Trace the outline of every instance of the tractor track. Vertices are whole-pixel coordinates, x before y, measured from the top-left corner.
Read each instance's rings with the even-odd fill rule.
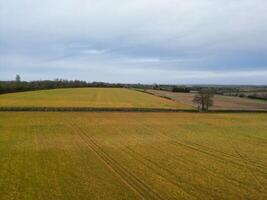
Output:
[[[208,168],[204,167],[202,167],[203,170],[207,170],[205,171],[214,177],[219,179],[223,178],[224,179],[230,183],[237,185],[239,186],[237,187],[241,187],[242,184],[242,188],[247,189],[248,184],[239,181],[230,177],[228,177],[222,174],[218,174],[218,173],[213,171]],[[153,146],[149,148],[152,148],[162,153],[166,154],[167,158],[168,157],[174,158],[173,159],[178,161],[185,166],[186,166],[185,161],[187,162],[190,160],[185,160],[180,158],[173,154],[168,152],[169,153],[162,152],[162,150]],[[148,161],[149,162],[153,161],[152,160],[145,158],[144,155],[142,155],[131,149],[135,154],[139,154],[140,157]],[[128,150],[130,150],[129,146],[128,148],[127,146]],[[135,138],[137,138],[136,136]]]
[[[246,168],[256,169],[263,174],[267,175],[266,169],[264,166],[260,165],[255,165],[250,162],[247,161],[249,160],[241,159],[240,157],[232,156],[232,157],[224,155],[218,155],[218,152],[210,150],[206,149],[201,149],[195,145],[190,143],[182,142],[171,136],[161,131],[159,132],[164,136],[169,139],[169,143],[175,146],[182,146],[185,148],[193,150],[200,153],[205,154],[209,156],[214,158],[219,161],[224,162],[232,163],[232,164]],[[150,130],[152,129],[152,128],[148,126],[143,126]],[[231,159],[234,157],[235,157],[235,160]]]
[[[145,200],[151,199],[152,200],[164,200],[160,195],[153,190],[152,191],[151,187],[144,183],[135,175],[128,170],[109,155],[107,154],[93,138],[88,136],[80,127],[73,123],[71,123],[73,127],[75,127],[79,130],[80,134],[79,135],[87,145],[97,156],[113,173],[119,177],[122,182],[126,185],[140,197]]]

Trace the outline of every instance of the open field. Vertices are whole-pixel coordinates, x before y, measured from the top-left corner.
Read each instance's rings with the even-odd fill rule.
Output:
[[[179,108],[183,109],[191,107],[189,106],[174,102],[170,100],[135,91],[134,90],[113,88],[78,88],[74,89],[60,89],[46,90],[27,92],[16,93],[6,94],[0,95],[0,107],[65,107],[87,107],[128,108],[167,108],[172,109]]]
[[[219,95],[215,95],[214,100],[214,106],[211,107],[211,109],[216,110],[221,110],[225,109],[230,110],[234,110],[238,109],[243,110],[267,110],[267,101],[261,100],[243,98]],[[149,92],[159,96],[165,96],[170,98],[178,102],[179,103],[194,106],[192,102],[193,99],[195,94],[193,93],[175,93],[167,91],[155,90],[146,90]]]
[[[42,200],[53,199],[62,200],[69,199],[73,200],[90,199],[156,199],[160,200],[175,199],[267,199],[267,114],[221,114],[177,113],[59,113],[41,113],[7,112],[0,115],[0,200],[9,200],[13,199],[26,200]]]

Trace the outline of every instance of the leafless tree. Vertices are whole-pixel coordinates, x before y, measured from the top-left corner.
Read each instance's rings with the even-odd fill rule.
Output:
[[[194,96],[193,103],[198,105],[199,112],[200,111],[208,111],[209,107],[213,105],[213,101],[214,93],[212,90],[208,89],[203,89],[201,90]]]

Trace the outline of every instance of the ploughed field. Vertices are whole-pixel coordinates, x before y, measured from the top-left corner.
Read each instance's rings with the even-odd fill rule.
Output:
[[[63,200],[70,199],[74,200],[89,199],[160,199],[164,200],[171,199],[267,199],[267,114],[210,114],[188,113],[103,113],[53,112],[0,112],[0,200],[45,200],[50,199]],[[114,103],[117,99],[112,99]]]
[[[250,99],[238,97],[228,96],[219,95],[215,95],[214,98],[214,105],[210,107],[210,109],[215,110],[267,110],[267,101],[264,100]],[[149,92],[155,95],[160,96],[164,96],[172,99],[179,103],[194,106],[197,106],[193,104],[194,93],[176,93],[167,91],[155,90],[146,90]]]
[[[154,96],[144,93],[133,90],[120,88],[73,88],[71,89],[59,89],[45,90],[25,92],[6,94],[0,95],[0,107],[82,107],[105,108],[160,108],[175,109],[179,108],[183,109],[190,108],[190,106],[179,103],[166,99]]]

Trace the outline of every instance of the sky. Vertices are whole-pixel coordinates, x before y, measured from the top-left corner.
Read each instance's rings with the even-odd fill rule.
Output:
[[[20,74],[22,80],[40,80],[60,78],[67,79],[76,79],[90,81],[118,82],[125,83],[198,84],[240,84],[267,85],[267,0],[261,0],[106,0],[0,0],[0,80],[8,80],[15,79],[16,74]]]

